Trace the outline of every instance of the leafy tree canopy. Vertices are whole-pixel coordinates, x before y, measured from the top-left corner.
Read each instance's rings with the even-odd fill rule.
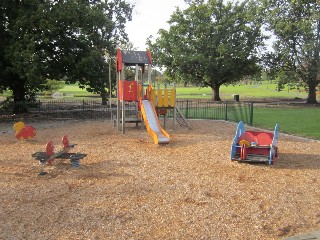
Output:
[[[108,66],[104,57],[106,52],[113,56],[117,44],[128,40],[124,29],[126,21],[131,20],[132,6],[124,0],[103,1],[99,0],[29,0],[21,1],[0,1],[0,41],[1,46],[0,53],[0,87],[12,90],[15,101],[23,101],[41,89],[46,79],[67,79],[67,82],[74,83],[78,81],[81,87],[90,86],[89,90],[103,95],[107,86]]]
[[[253,2],[233,3],[231,1],[217,0],[198,0],[194,1],[189,1],[189,7],[183,11],[176,9],[169,22],[170,26],[170,30],[159,30],[159,36],[153,44],[150,38],[148,43],[157,64],[166,68],[165,72],[168,77],[177,81],[190,82],[199,86],[206,87],[211,87],[213,91],[213,99],[220,101],[219,89],[221,85],[234,83],[240,80],[244,77],[255,73],[259,71],[258,64],[258,47],[263,45],[263,37],[261,33],[261,20],[257,16],[258,9]]]
[[[299,85],[304,84],[308,90],[308,94],[307,103],[316,103],[316,88],[320,83],[320,5],[318,0],[264,0],[265,8],[265,15],[269,30],[275,34],[276,38],[274,45],[274,51],[272,55],[272,66],[281,75],[285,75],[291,78],[285,82],[294,82]]]

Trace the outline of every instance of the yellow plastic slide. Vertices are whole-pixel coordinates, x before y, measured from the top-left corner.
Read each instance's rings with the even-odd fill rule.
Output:
[[[162,129],[154,107],[152,103],[148,100],[142,100],[141,103],[141,110],[144,121],[145,124],[148,132],[151,136],[153,139],[155,144],[165,144],[169,143],[169,135],[166,131]]]

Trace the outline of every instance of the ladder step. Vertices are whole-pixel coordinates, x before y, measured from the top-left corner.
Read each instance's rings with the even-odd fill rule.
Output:
[[[175,110],[176,108],[177,116],[177,121],[181,127],[189,127],[187,128],[192,129],[191,125],[188,122],[182,113],[179,108],[176,107]]]

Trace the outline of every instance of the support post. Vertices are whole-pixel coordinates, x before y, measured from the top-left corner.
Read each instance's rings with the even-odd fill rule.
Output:
[[[82,114],[83,120],[85,117],[85,102],[86,101],[82,100]]]
[[[121,76],[122,74],[121,80],[123,80],[122,89],[122,105],[121,103],[122,109],[122,133],[125,134],[125,107],[124,94],[125,86],[124,88],[125,83],[124,85],[125,75],[125,66],[123,63],[122,66],[123,71],[121,72]]]
[[[184,117],[188,118],[189,105],[189,101],[187,98],[186,107],[186,116]]]
[[[250,126],[253,126],[253,102],[251,102],[250,105]]]
[[[111,116],[112,114],[112,105],[111,101],[112,95],[112,90],[111,75],[111,56],[109,59],[109,109]]]
[[[174,109],[173,114],[173,130],[176,130],[176,85],[174,82],[174,104],[173,108],[174,106],[173,111]]]
[[[151,64],[148,64],[148,84],[152,83],[151,82]]]
[[[139,88],[139,67],[137,63],[135,66],[135,80],[137,84],[137,88]],[[136,100],[135,107],[136,118],[137,120],[139,116],[138,115],[139,102],[137,101]],[[137,90],[137,100],[139,100],[138,94],[139,94]],[[138,126],[138,123],[136,123],[136,126]]]
[[[228,121],[228,112],[227,114],[228,110],[228,101],[226,101],[225,106],[225,121]]]
[[[119,87],[120,75],[118,71],[117,73],[116,86],[117,102],[117,114],[116,121],[117,119],[116,126],[118,131],[120,131],[120,107],[119,92]]]

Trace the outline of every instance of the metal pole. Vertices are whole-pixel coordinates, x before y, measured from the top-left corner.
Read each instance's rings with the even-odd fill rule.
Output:
[[[251,107],[250,112],[250,126],[253,126],[253,102],[251,102],[250,107]]]
[[[122,64],[123,65],[122,67],[123,71],[121,73],[122,77],[121,82],[122,80],[122,106],[121,104],[122,108],[122,133],[125,134],[125,107],[124,94],[125,86],[124,88],[125,80],[125,66],[126,65]]]
[[[148,84],[151,84],[151,64],[148,64]]]
[[[119,87],[120,73],[118,72],[117,71],[116,87],[117,103],[117,130],[120,131],[120,102],[119,98],[120,100],[119,91]]]
[[[176,85],[174,82],[174,104],[173,119],[173,130],[176,130],[176,103],[177,105],[176,96]]]
[[[228,101],[226,101],[225,106],[225,121],[228,121]]]
[[[82,104],[82,116],[84,120],[85,117],[85,102],[83,99]]]
[[[186,105],[186,118],[188,118],[189,112],[189,101],[187,98]]]
[[[109,109],[111,112],[112,115],[112,109],[111,111],[112,103],[111,105],[112,91],[111,76],[111,56],[109,59]]]

